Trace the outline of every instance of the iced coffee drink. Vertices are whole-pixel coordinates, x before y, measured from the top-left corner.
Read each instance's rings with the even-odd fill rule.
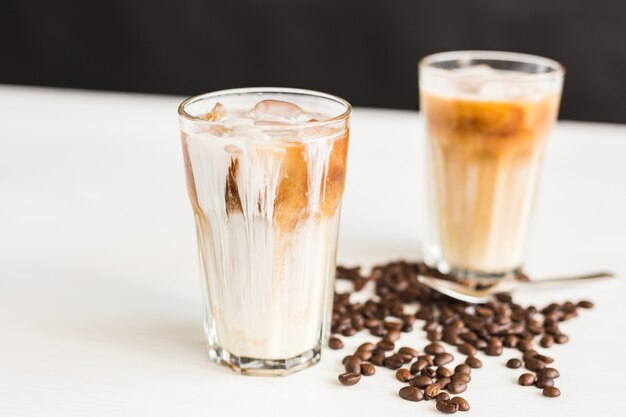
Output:
[[[500,278],[511,274],[521,267],[524,248],[538,178],[549,133],[558,113],[564,71],[558,63],[544,58],[512,53],[471,51],[442,53],[425,58],[420,65],[420,98],[426,126],[426,152],[428,199],[426,236],[424,250],[427,263],[445,272],[452,272],[461,278]]]
[[[312,365],[319,360],[321,342],[331,308],[340,207],[344,184],[351,109],[348,103],[336,97],[310,91],[286,89],[240,89],[213,93],[192,98],[182,103],[180,109],[183,148],[188,190],[195,216],[206,307],[205,327],[210,357],[242,373],[280,375]]]

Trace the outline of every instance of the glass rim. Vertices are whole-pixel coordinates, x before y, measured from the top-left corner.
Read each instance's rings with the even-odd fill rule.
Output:
[[[459,60],[463,59],[472,60],[485,60],[521,63],[539,65],[549,68],[550,72],[534,73],[529,73],[519,72],[511,82],[528,81],[543,81],[564,78],[565,72],[565,67],[557,61],[552,59],[536,55],[522,53],[503,51],[481,50],[460,50],[435,53],[424,57],[418,62],[418,68],[421,72],[425,70],[434,72],[438,75],[450,77],[455,77],[468,76],[461,74],[456,74],[452,71],[432,66],[433,64],[450,60]]]
[[[344,106],[344,111],[338,115],[326,119],[313,122],[302,122],[288,125],[282,124],[269,124],[258,127],[257,131],[288,130],[294,129],[311,128],[333,124],[343,121],[348,120],[352,112],[352,105],[347,101],[337,96],[312,90],[282,87],[245,87],[243,88],[238,88],[219,90],[192,96],[182,101],[178,108],[178,113],[181,119],[207,126],[216,126],[223,125],[223,122],[217,121],[209,121],[199,117],[191,115],[186,109],[189,105],[206,99],[224,96],[240,95],[265,93],[290,94],[308,96],[329,100]]]

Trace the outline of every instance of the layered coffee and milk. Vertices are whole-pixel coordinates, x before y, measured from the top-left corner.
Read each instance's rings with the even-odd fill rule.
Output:
[[[181,124],[188,190],[195,213],[207,308],[206,330],[210,345],[217,346],[242,360],[251,359],[285,360],[319,348],[323,323],[332,301],[337,235],[341,197],[343,193],[348,143],[347,121],[332,125],[322,123],[332,115],[307,112],[286,100],[262,100],[248,108],[233,108],[217,103],[209,113],[196,115],[210,123]]]
[[[557,115],[560,96],[560,83],[525,82],[524,75],[518,72],[500,71],[483,65],[445,71],[441,69],[421,75],[421,101],[427,129],[427,153],[430,221],[425,250],[426,259],[430,264],[466,274],[495,275],[510,272],[521,266],[523,246],[548,133]],[[455,76],[445,76],[447,71]]]

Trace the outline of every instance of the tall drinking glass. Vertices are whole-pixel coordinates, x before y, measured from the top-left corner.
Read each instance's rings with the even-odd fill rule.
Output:
[[[460,279],[489,279],[506,277],[516,273],[522,266],[525,241],[547,138],[557,116],[564,74],[562,66],[553,60],[524,54],[483,51],[459,51],[440,53],[426,57],[419,63],[421,108],[425,117],[427,150],[426,155],[428,200],[424,254],[426,263],[444,272],[450,272]]]
[[[205,328],[210,358],[244,374],[284,375],[319,362],[322,338],[327,330],[332,301],[340,208],[344,185],[351,110],[350,104],[340,98],[312,91],[280,88],[251,88],[221,91],[190,98],[179,106],[180,123],[188,188],[196,223],[205,304]]]

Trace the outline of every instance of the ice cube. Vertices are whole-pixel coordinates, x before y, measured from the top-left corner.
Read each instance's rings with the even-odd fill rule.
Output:
[[[492,77],[502,71],[500,71],[495,69],[485,64],[481,64],[477,65],[473,65],[464,67],[457,68],[453,70],[455,73],[459,73],[465,76],[482,77]]]
[[[235,118],[233,126],[241,127],[245,127],[254,126],[255,122],[254,119],[245,117],[240,117],[236,119]]]
[[[299,106],[289,102],[277,100],[263,100],[255,105],[252,110],[251,115],[257,122],[261,121],[270,122],[283,122],[293,124],[305,122],[309,118]]]
[[[488,99],[510,99],[524,96],[524,89],[520,83],[515,82],[519,77],[520,73],[513,71],[496,69],[484,64],[480,64],[456,69],[453,71],[464,76],[458,80],[457,87],[461,92],[475,94]]]
[[[211,111],[207,113],[203,116],[201,116],[201,118],[207,121],[218,121],[224,118],[226,114],[226,108],[219,102],[215,104],[215,105]]]
[[[241,153],[242,151],[242,150],[239,146],[230,144],[224,147],[224,151],[228,153],[236,155]]]
[[[227,131],[227,129],[223,126],[217,125],[213,125],[208,127],[207,132],[211,135],[217,137],[222,137]]]
[[[279,126],[283,125],[285,126],[289,126],[289,123],[283,122],[272,121],[264,120],[258,120],[254,122],[255,127],[256,126]]]
[[[510,99],[524,96],[524,91],[522,86],[514,83],[503,81],[487,81],[482,84],[479,90],[480,97],[497,100],[498,99]]]

